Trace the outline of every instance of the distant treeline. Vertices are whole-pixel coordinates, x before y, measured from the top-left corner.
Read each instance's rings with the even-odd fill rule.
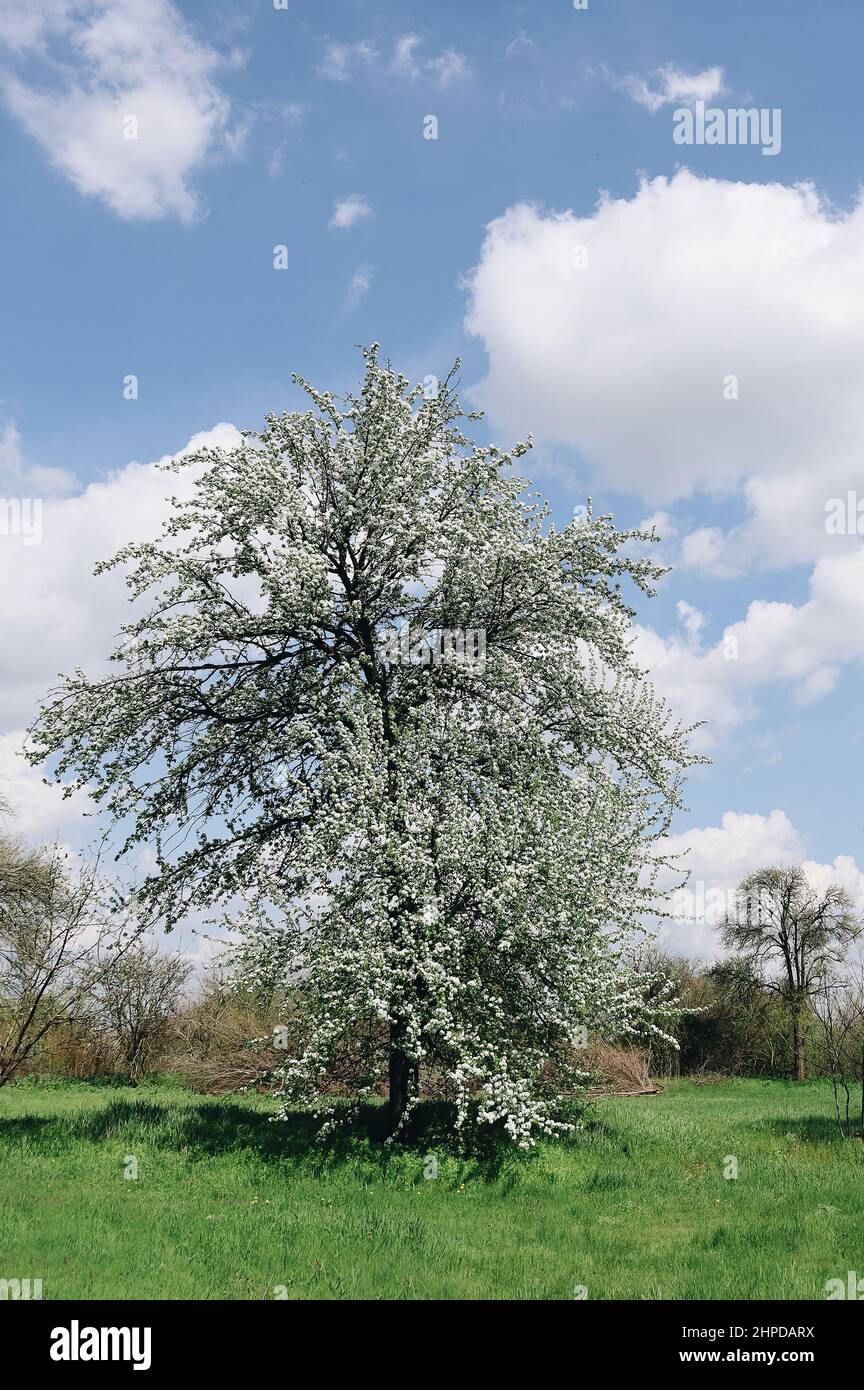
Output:
[[[684,1011],[670,1029],[678,1048],[655,1038],[644,1041],[652,1076],[689,1076],[708,1073],[735,1076],[795,1077],[796,1061],[789,1003],[782,990],[766,987],[764,979],[746,959],[731,957],[708,967],[676,956],[651,955],[651,968],[661,967],[673,983]],[[851,978],[813,992],[801,1005],[804,1075],[809,1076],[833,1076],[843,1063],[851,1076],[859,1077],[864,1056],[864,1005],[860,983]]]

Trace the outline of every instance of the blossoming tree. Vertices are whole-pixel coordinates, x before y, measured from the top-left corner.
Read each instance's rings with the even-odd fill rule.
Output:
[[[649,594],[663,570],[644,555],[648,538],[590,513],[560,530],[510,467],[527,445],[506,452],[469,442],[450,378],[428,394],[382,363],[375,346],[367,350],[361,393],[339,400],[302,382],[311,402],[305,412],[267,416],[265,428],[231,450],[204,450],[167,465],[194,471],[195,481],[155,541],[130,545],[102,567],[125,565],[133,599],[147,607],[125,627],[113,674],[95,680],[78,671],[51,695],[31,733],[32,761],[53,759],[54,775],[68,787],[85,787],[129,833],[124,846],[151,844],[157,864],[140,891],[170,927],[192,907],[231,907],[247,978],[290,987],[298,1006],[287,1026],[282,1083],[291,1100],[315,1098],[348,1052],[360,1095],[388,1083],[394,1133],[412,1112],[423,1074],[434,1072],[454,1098],[457,1127],[478,1098],[480,1120],[502,1121],[519,1144],[558,1127],[557,1097],[579,1077],[577,1044],[586,1029],[623,1035],[662,1025],[662,1007],[629,961],[640,915],[655,902],[659,851],[690,758],[685,737],[633,664],[622,580]]]

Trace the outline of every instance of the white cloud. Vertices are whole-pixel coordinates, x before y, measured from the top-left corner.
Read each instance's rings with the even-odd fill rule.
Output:
[[[735,573],[734,566],[730,566],[727,557],[728,552],[727,541],[721,528],[714,526],[701,526],[684,537],[681,548],[681,560],[684,565],[707,571],[721,577],[729,577]]]
[[[277,130],[279,134],[275,142],[269,146],[267,158],[267,173],[272,178],[279,178],[283,172],[292,141],[284,136],[284,131],[296,128],[307,114],[308,108],[302,103],[277,102],[279,103],[261,102],[254,105],[254,116],[272,130]]]
[[[416,78],[421,72],[420,66],[414,54],[421,41],[418,35],[408,34],[398,39],[396,45],[391,66],[393,71],[411,79]]]
[[[666,511],[659,510],[640,521],[638,529],[646,531],[655,530],[662,539],[667,540],[674,539],[678,533],[678,526],[674,517]]]
[[[18,537],[0,534],[0,590],[15,597],[5,609],[0,667],[0,794],[13,811],[12,829],[32,841],[64,841],[82,847],[95,836],[94,822],[84,816],[94,809],[85,794],[75,792],[65,800],[58,788],[43,783],[41,770],[30,766],[20,755],[26,726],[35,718],[39,703],[57,683],[58,675],[80,666],[94,674],[104,669],[122,623],[129,619],[128,594],[120,574],[113,572],[96,579],[92,572],[97,560],[106,558],[127,541],[155,536],[170,509],[165,499],[169,493],[181,493],[192,483],[188,474],[167,475],[152,464],[131,464],[74,496],[53,496],[45,501],[41,544],[29,546]],[[235,446],[242,438],[233,426],[223,424],[193,437],[180,454],[209,445]],[[17,433],[11,446],[20,467],[27,471]],[[9,449],[8,430],[0,454],[4,464]]]
[[[326,45],[323,58],[317,69],[319,76],[336,81],[347,81],[359,69],[368,68],[374,65],[378,57],[377,48],[367,40],[362,40],[355,43],[343,44],[332,42]]]
[[[11,813],[11,825],[0,821],[0,832],[5,833],[11,828],[29,841],[46,842],[79,840],[85,815],[93,809],[86,793],[75,791],[65,800],[59,788],[45,783],[41,771],[30,766],[21,755],[24,738],[24,730],[14,730],[0,736],[0,796]]]
[[[319,76],[336,81],[346,81],[361,72],[390,73],[413,82],[425,74],[433,79],[442,90],[457,81],[467,80],[473,73],[466,56],[452,49],[446,49],[431,58],[419,54],[423,41],[418,34],[409,33],[399,37],[395,43],[389,64],[383,62],[376,46],[367,40],[347,44],[327,43],[322,60],[317,69]]]
[[[822,557],[813,570],[808,601],[800,605],[777,601],[753,600],[744,618],[725,627],[721,640],[709,647],[701,643],[702,621],[694,622],[695,610],[685,603],[677,605],[687,633],[686,641],[676,636],[665,638],[644,627],[636,627],[636,654],[641,665],[650,671],[653,684],[685,721],[710,720],[710,725],[696,736],[700,747],[710,746],[756,714],[755,696],[759,689],[775,685],[786,685],[797,703],[807,706],[832,691],[844,667],[864,664],[864,548],[853,554]]]
[[[199,199],[190,181],[207,161],[241,150],[245,133],[242,125],[231,126],[231,104],[214,79],[218,69],[229,62],[197,38],[172,0],[32,0],[25,20],[20,18],[18,0],[0,0],[0,43],[11,54],[11,65],[2,73],[2,95],[9,110],[42,146],[53,164],[81,193],[99,198],[124,219],[154,219],[174,214],[187,222],[199,212]],[[39,82],[21,75],[24,59],[42,61]]]
[[[51,29],[66,23],[73,6],[73,0],[40,0],[31,0],[26,7],[13,0],[3,0],[0,4],[0,44],[19,54],[42,45]]]
[[[685,863],[692,877],[698,881],[735,885],[748,874],[767,865],[790,865],[802,863],[805,855],[802,838],[783,811],[774,808],[767,816],[728,811],[723,814],[720,825],[692,829],[668,837],[663,846],[665,853],[686,855]]]
[[[61,467],[35,465],[28,463],[24,456],[19,432],[15,424],[8,424],[0,437],[0,494],[4,497],[30,495],[36,497],[61,496],[76,489],[78,482],[74,474]]]
[[[697,641],[706,618],[702,612],[685,601],[679,600],[676,607],[679,618],[687,634],[691,641]]]
[[[397,40],[391,62],[391,71],[410,80],[415,80],[424,73],[431,75],[442,89],[458,81],[467,80],[471,75],[471,67],[464,55],[451,49],[446,49],[436,56],[428,58],[417,55],[423,39],[413,33],[402,36]]]
[[[735,888],[746,875],[766,866],[799,866],[815,891],[823,891],[831,883],[838,883],[850,892],[858,910],[864,910],[864,873],[851,855],[839,855],[829,865],[808,858],[802,837],[782,809],[774,809],[768,815],[725,811],[718,826],[696,827],[668,837],[663,846],[664,852],[682,856],[680,863],[689,876],[685,889],[673,895],[672,906],[676,919],[664,926],[660,935],[663,946],[678,953],[710,960],[720,954],[716,930],[727,910],[733,910]]]
[[[467,80],[471,75],[472,70],[465,56],[453,50],[445,50],[438,56],[426,62],[426,69],[434,75],[439,85],[443,90],[455,82]]]
[[[343,229],[349,229],[359,222],[371,216],[372,210],[366,198],[359,194],[352,194],[336,203],[333,214],[328,225],[332,228]]]
[[[505,60],[518,57],[534,57],[537,52],[537,46],[525,30],[520,30],[517,34],[507,45],[505,49]]]
[[[632,199],[602,198],[588,217],[516,204],[488,226],[479,262],[471,277],[467,327],[485,343],[490,369],[473,394],[499,427],[516,436],[531,432],[548,442],[574,446],[603,483],[665,505],[694,494],[741,497],[746,517],[729,531],[701,531],[684,550],[687,561],[733,573],[754,566],[795,564],[852,546],[842,538],[825,536],[825,503],[859,479],[864,437],[859,388],[864,372],[864,299],[848,291],[864,277],[864,201],[842,215],[826,206],[811,187],[733,183],[680,171],[671,179],[644,180]]]
[[[0,646],[0,798],[11,808],[11,819],[0,824],[1,833],[19,835],[30,843],[56,842],[83,853],[99,841],[101,824],[86,793],[74,791],[65,799],[57,786],[44,784],[42,769],[31,767],[20,754],[27,726],[35,719],[40,701],[58,684],[58,675],[80,666],[94,677],[105,671],[121,625],[130,619],[128,592],[119,570],[93,577],[94,563],[107,558],[128,541],[155,537],[172,511],[167,497],[189,495],[196,469],[167,474],[154,464],[131,463],[73,496],[47,500],[41,545],[24,547],[18,538],[0,535],[0,591],[15,595],[4,611],[3,642]],[[198,966],[216,949],[195,932],[204,915],[194,909],[165,945],[184,950]],[[208,447],[234,448],[243,442],[235,426],[223,423],[193,436],[174,458]],[[106,869],[127,883],[142,872],[155,867],[152,848],[144,845],[116,866],[108,859]]]
[[[369,291],[372,283],[373,267],[367,263],[363,263],[355,271],[349,284],[347,298],[350,306],[355,307],[359,304]]]
[[[646,80],[635,76],[628,76],[619,83],[632,96],[633,100],[649,109],[652,113],[671,103],[691,105],[700,100],[709,102],[726,90],[724,83],[724,68],[716,66],[697,73],[689,74],[677,68],[671,63],[656,70],[654,84],[650,85]]]
[[[130,463],[118,472],[72,496],[49,498],[44,502],[41,544],[29,545],[19,536],[0,535],[0,591],[15,596],[5,611],[0,661],[0,730],[25,728],[34,718],[38,702],[56,682],[57,674],[80,666],[92,672],[102,669],[121,624],[129,619],[127,592],[121,577],[113,572],[96,579],[91,572],[96,561],[110,556],[127,541],[155,535],[169,510],[165,497],[191,485],[187,474],[167,476],[153,464]],[[241,439],[232,425],[222,425],[194,437],[181,453],[207,444],[233,446]]]

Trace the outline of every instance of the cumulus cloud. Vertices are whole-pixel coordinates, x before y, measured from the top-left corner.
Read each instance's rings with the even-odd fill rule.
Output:
[[[719,826],[695,827],[667,838],[663,851],[676,855],[686,855],[686,862],[692,876],[697,880],[736,884],[748,874],[766,865],[792,865],[801,863],[805,856],[802,838],[783,811],[774,808],[767,816],[729,811],[724,813]]]
[[[155,536],[169,513],[168,494],[181,495],[191,487],[191,473],[165,475],[155,464],[130,463],[109,477],[69,496],[45,499],[41,544],[29,545],[19,536],[0,534],[0,590],[16,597],[4,614],[3,642],[0,648],[0,794],[12,809],[15,831],[34,841],[57,840],[83,847],[95,837],[93,821],[84,817],[94,808],[82,792],[65,799],[57,787],[43,785],[41,770],[29,766],[20,755],[26,728],[36,716],[40,702],[58,682],[58,675],[80,666],[94,676],[105,669],[121,625],[129,619],[128,593],[121,575],[115,571],[94,579],[93,566],[129,541]],[[242,438],[233,425],[223,424],[194,436],[179,455],[207,446],[236,447]]]
[[[691,641],[697,641],[705,620],[705,616],[701,611],[685,601],[680,600],[675,607],[680,620],[687,634]]]
[[[677,953],[710,960],[720,954],[717,929],[726,911],[734,908],[735,888],[746,875],[766,866],[800,866],[814,890],[821,893],[830,883],[838,883],[850,892],[858,910],[864,910],[864,873],[852,855],[838,855],[830,865],[808,858],[803,839],[786,814],[778,808],[766,814],[725,811],[718,826],[695,827],[666,838],[663,851],[680,857],[680,864],[690,874],[686,886],[674,894],[671,904],[675,919],[663,926],[660,936],[663,946]]]
[[[696,536],[684,558],[734,574],[755,565],[794,565],[850,544],[825,535],[825,504],[859,478],[864,436],[859,387],[864,371],[864,299],[848,293],[864,276],[864,201],[842,215],[828,207],[811,187],[733,183],[680,171],[674,177],[645,180],[632,198],[602,197],[591,214],[553,213],[523,203],[510,208],[488,226],[478,264],[469,279],[468,330],[484,342],[490,367],[473,394],[499,427],[516,436],[532,431],[548,443],[574,446],[603,483],[664,506],[693,495],[741,498],[742,520],[730,529]]]
[[[80,666],[94,673],[101,670],[121,624],[128,619],[127,591],[121,577],[113,572],[97,579],[91,574],[96,561],[106,558],[128,541],[156,535],[169,510],[166,496],[191,485],[187,474],[167,476],[153,464],[133,464],[71,496],[48,498],[44,501],[41,544],[29,546],[21,536],[0,535],[0,590],[16,597],[4,615],[3,643],[0,652],[0,729],[10,731],[30,724],[39,701],[61,672]],[[207,445],[233,446],[241,442],[238,430],[224,423],[191,439],[182,453]]]
[[[699,100],[709,102],[726,90],[724,83],[724,69],[718,65],[697,73],[688,73],[676,68],[674,64],[668,64],[656,70],[652,84],[642,78],[630,75],[624,78],[620,84],[636,102],[654,112],[671,103],[692,105]]]
[[[39,770],[32,768],[21,755],[25,734],[23,729],[0,734],[0,795],[11,816],[11,824],[16,834],[31,842],[84,843],[91,828],[85,824],[85,817],[92,812],[92,804],[84,792],[75,791],[66,799],[59,788],[45,783]],[[5,834],[9,827],[4,820],[0,827]]]
[[[62,467],[35,465],[25,460],[20,433],[14,424],[8,424],[0,435],[0,494],[5,498],[25,495],[38,497],[63,495],[76,489],[78,485],[75,475]]]
[[[72,0],[36,0],[25,6],[16,4],[14,0],[4,0],[0,7],[0,43],[14,53],[22,53],[35,48],[43,43],[51,29],[66,22],[73,7]]]
[[[372,215],[372,210],[366,198],[359,194],[352,194],[336,203],[333,214],[328,225],[332,228],[343,229],[349,229],[359,222],[368,218]]]
[[[684,720],[709,722],[696,738],[701,747],[710,746],[757,713],[756,697],[759,689],[784,684],[798,704],[809,705],[833,690],[844,667],[864,664],[864,549],[854,554],[821,557],[813,570],[808,600],[800,605],[779,601],[753,600],[742,619],[726,626],[721,639],[712,645],[702,644],[703,616],[685,602],[677,605],[686,635],[665,637],[640,625],[635,630],[635,649],[638,660],[650,671],[654,685]]]
[[[227,60],[200,40],[171,0],[32,0],[23,17],[17,0],[0,0],[0,44],[9,59],[0,80],[5,106],[43,148],[53,164],[81,193],[99,198],[124,219],[154,219],[174,214],[187,222],[199,213],[199,201],[191,179],[210,159],[239,152],[244,138],[243,124],[232,124],[231,104],[215,79]],[[36,65],[38,76],[30,76],[30,65]]]

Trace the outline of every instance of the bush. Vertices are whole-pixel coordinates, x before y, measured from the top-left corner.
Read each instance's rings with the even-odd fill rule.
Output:
[[[614,1045],[595,1039],[586,1050],[585,1067],[604,1089],[620,1092],[642,1091],[651,1088],[648,1052],[643,1048]]]
[[[273,1044],[274,1030],[285,1022],[285,1006],[276,998],[262,999],[218,982],[210,982],[199,999],[188,1005],[175,1018],[161,1058],[161,1068],[174,1074],[193,1090],[213,1094],[234,1091],[259,1084],[263,1075],[284,1059],[284,1053]]]

